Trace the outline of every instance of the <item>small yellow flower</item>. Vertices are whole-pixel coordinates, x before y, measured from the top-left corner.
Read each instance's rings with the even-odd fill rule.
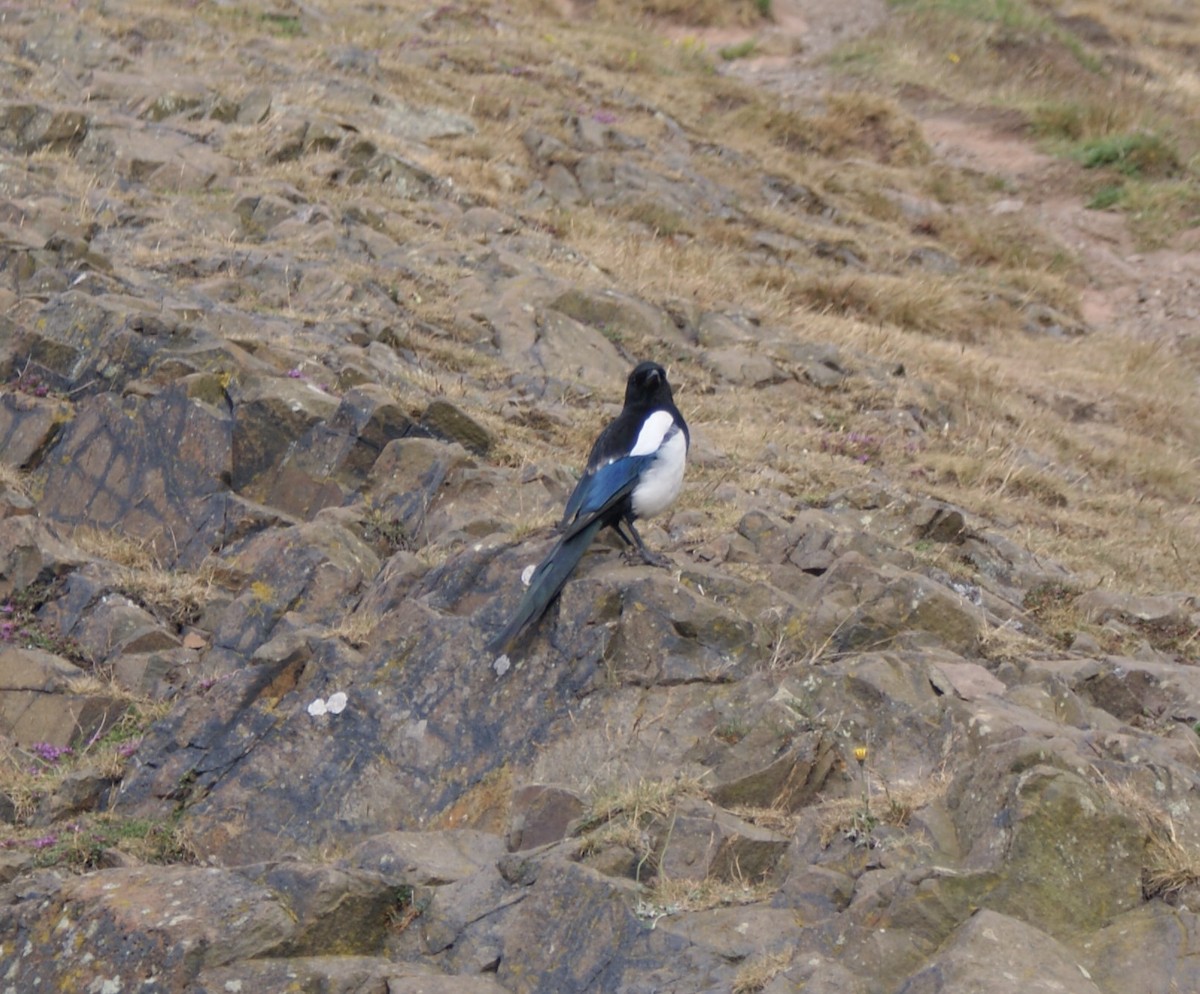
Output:
[[[857,762],[861,765],[867,760],[868,750],[866,746],[857,746],[854,750],[854,755]]]
[[[955,64],[958,64],[960,60],[960,56],[956,53],[952,52],[948,54],[948,60]]]

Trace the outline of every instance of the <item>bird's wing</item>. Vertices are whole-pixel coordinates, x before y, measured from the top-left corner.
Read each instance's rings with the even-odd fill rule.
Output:
[[[571,529],[575,522],[599,511],[601,504],[607,511],[613,504],[612,494],[618,500],[629,493],[629,489],[636,483],[637,477],[652,461],[674,428],[674,418],[669,410],[654,410],[638,425],[623,414],[603,431],[593,447],[587,468],[567,501],[562,518],[562,528]],[[601,499],[596,503],[597,494]]]
[[[631,494],[645,470],[655,460],[655,453],[645,455],[625,456],[604,464],[583,476],[569,499],[564,517],[564,536],[568,537],[584,529],[593,521],[605,518],[612,509]]]

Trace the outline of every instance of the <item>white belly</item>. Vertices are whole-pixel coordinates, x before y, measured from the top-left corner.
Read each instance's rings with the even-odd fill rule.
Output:
[[[672,504],[680,492],[685,468],[687,446],[684,434],[676,430],[663,443],[654,462],[645,472],[630,496],[635,517],[648,518],[660,513]]]

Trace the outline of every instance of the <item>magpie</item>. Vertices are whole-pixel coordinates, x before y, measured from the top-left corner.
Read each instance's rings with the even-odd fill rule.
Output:
[[[586,468],[568,500],[560,526],[561,536],[551,551],[532,574],[527,589],[512,619],[488,645],[489,653],[502,653],[525,628],[538,620],[558,594],[600,529],[610,526],[627,546],[635,546],[646,564],[665,566],[668,561],[647,549],[635,527],[634,519],[654,516],[672,505],[681,488],[690,437],[684,418],[675,405],[664,367],[649,360],[639,363],[628,376],[622,412],[599,434],[590,452]]]

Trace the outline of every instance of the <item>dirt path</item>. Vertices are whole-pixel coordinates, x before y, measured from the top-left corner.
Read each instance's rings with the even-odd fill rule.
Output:
[[[1122,213],[1088,210],[1070,175],[1080,167],[1043,153],[1003,114],[964,109],[917,115],[933,153],[951,165],[1005,179],[992,210],[1031,212],[1037,224],[1079,258],[1088,280],[1081,294],[1081,314],[1089,329],[1181,344],[1200,337],[1200,231],[1187,232],[1171,247],[1151,252],[1139,252]],[[828,74],[818,65],[819,57],[838,45],[877,27],[888,16],[884,0],[775,0],[775,26],[760,35],[765,50],[790,52],[731,62],[725,71],[789,97],[820,94],[830,83]],[[713,46],[738,40],[732,32],[724,38],[716,31],[704,37]]]

